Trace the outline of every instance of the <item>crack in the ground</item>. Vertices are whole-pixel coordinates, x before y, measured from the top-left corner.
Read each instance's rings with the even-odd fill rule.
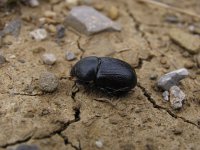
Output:
[[[142,38],[146,41],[148,46],[150,49],[151,51],[153,49],[150,42],[147,37],[145,32],[141,30],[140,26],[141,26],[142,23],[136,19],[136,18],[132,12],[130,10],[128,5],[124,0],[124,5],[126,9],[127,14],[131,17],[129,18],[132,18],[132,20],[135,24],[135,29],[140,33]]]
[[[57,122],[61,124],[61,127],[58,129],[54,131],[48,135],[41,137],[35,138],[33,139],[40,140],[50,138],[55,135],[58,134],[56,135],[61,135],[64,130],[66,130],[69,125],[76,122],[80,121],[80,107],[77,107],[73,108],[75,113],[74,115],[74,119],[70,121],[66,122],[68,123],[64,122]],[[20,144],[25,143],[32,139],[32,135],[30,136],[29,136],[26,138],[22,140],[18,140],[12,143],[8,143],[0,146],[0,148],[7,148],[7,147],[16,145]],[[66,143],[65,139],[61,136],[64,140],[65,144],[70,144],[77,150],[81,150],[81,148],[77,148],[77,147],[75,148],[76,147],[72,145],[74,144],[67,142],[69,143]]]
[[[159,110],[161,109],[165,111],[171,116],[174,118],[178,119],[178,118],[184,121],[185,122],[190,124],[198,128],[199,130],[200,128],[198,125],[191,121],[186,119],[183,117],[181,117],[175,114],[167,108],[164,107],[157,104],[156,105],[156,101],[152,98],[151,94],[147,91],[145,87],[144,87],[139,83],[137,84],[138,88],[139,88],[141,89],[144,95],[147,99],[148,101],[152,103],[153,107],[159,109]]]
[[[32,136],[33,135],[29,136],[22,140],[20,140],[10,143],[5,144],[0,146],[0,148],[6,148],[10,146],[14,146],[15,145],[24,143],[29,141],[32,137]]]

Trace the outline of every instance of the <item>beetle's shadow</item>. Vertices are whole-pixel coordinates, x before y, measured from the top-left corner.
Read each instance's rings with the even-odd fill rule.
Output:
[[[96,85],[80,85],[84,87],[84,93],[88,94],[86,95],[91,95],[95,97],[96,98],[103,98],[101,97],[112,100],[122,99],[127,97],[131,94],[126,92],[114,93],[110,92],[105,89],[100,88],[95,86]]]

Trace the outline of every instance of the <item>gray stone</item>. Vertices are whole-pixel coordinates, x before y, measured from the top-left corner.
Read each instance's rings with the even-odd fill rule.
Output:
[[[39,78],[39,86],[42,91],[47,92],[53,92],[57,89],[59,82],[58,78],[52,73],[48,72],[44,72],[46,73],[42,73]]]
[[[182,107],[183,103],[182,105],[184,98],[185,100],[185,96],[186,97],[184,92],[178,87],[176,86],[172,86],[170,89],[170,99],[171,107],[174,109],[178,109],[182,108]]]
[[[44,29],[36,29],[30,32],[30,36],[33,38],[37,41],[41,41],[47,38],[47,31]]]
[[[42,59],[44,63],[48,65],[52,65],[55,64],[55,63],[57,59],[55,55],[51,53],[46,53],[42,55]]]
[[[170,88],[171,87],[178,84],[180,80],[181,80],[187,77],[189,74],[188,70],[184,68],[180,69],[179,69],[166,74],[161,77],[157,82],[157,86],[163,89],[164,90],[169,90]]]
[[[168,91],[164,91],[162,95],[163,97],[164,102],[165,101],[169,101],[169,92]]]
[[[65,27],[62,25],[57,25],[56,28],[57,32],[56,30],[56,37],[59,38],[63,38],[65,35]]]
[[[75,59],[76,57],[74,53],[72,52],[68,52],[70,51],[66,52],[65,57],[66,60],[71,61]]]
[[[6,60],[4,56],[0,55],[0,65],[1,65],[7,62],[6,61]]]
[[[0,37],[6,36],[4,35],[10,34],[17,37],[19,35],[21,27],[22,22],[21,19],[17,18],[18,19],[14,19],[8,23],[6,25],[2,31],[1,30]]]
[[[93,8],[88,6],[80,6],[78,7],[74,7],[70,12],[66,20],[67,25],[72,27],[78,31],[85,34],[89,35],[104,31],[119,31],[121,30],[121,26],[118,23],[114,22],[104,15],[97,11]]]

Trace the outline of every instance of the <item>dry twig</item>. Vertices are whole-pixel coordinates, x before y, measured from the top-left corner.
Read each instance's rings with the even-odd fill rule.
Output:
[[[170,9],[177,12],[188,15],[189,16],[195,17],[199,19],[200,19],[200,15],[197,14],[193,12],[189,11],[183,9],[168,5],[169,4],[164,4],[164,3],[153,0],[138,0],[141,2],[147,3],[155,5],[168,9]]]

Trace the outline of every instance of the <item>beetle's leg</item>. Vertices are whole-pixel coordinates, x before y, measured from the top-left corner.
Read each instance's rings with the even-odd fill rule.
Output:
[[[75,80],[73,87],[72,85],[72,89],[71,98],[75,100],[75,96],[78,91],[79,93],[79,89],[77,85],[77,82]]]

